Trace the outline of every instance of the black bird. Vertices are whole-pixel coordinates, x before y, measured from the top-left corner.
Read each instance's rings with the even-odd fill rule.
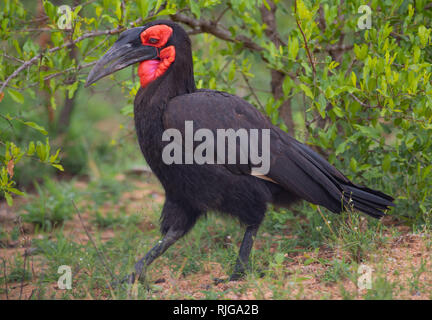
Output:
[[[140,278],[151,263],[193,227],[199,217],[210,211],[225,213],[238,218],[246,229],[234,270],[229,280],[238,280],[246,270],[254,238],[265,215],[268,202],[285,207],[298,200],[305,200],[314,204],[324,206],[336,214],[351,207],[375,218],[381,218],[393,203],[393,198],[379,191],[356,185],[314,151],[302,144],[274,125],[253,106],[237,96],[215,90],[198,90],[195,85],[190,39],[184,29],[172,21],[158,20],[123,32],[115,43],[97,63],[88,76],[87,86],[108,75],[132,64],[139,63],[138,73],[142,84],[135,98],[134,107],[135,126],[141,150],[148,164],[165,189],[166,199],[161,216],[161,231],[164,236],[135,266],[135,272],[127,278],[132,282]],[[270,129],[270,168],[267,174],[257,174],[253,169],[255,164],[248,159],[248,164],[165,164],[162,158],[163,149],[169,142],[162,139],[165,129],[178,129],[185,136],[185,121],[193,121],[194,130],[205,128],[215,133],[217,129]]]

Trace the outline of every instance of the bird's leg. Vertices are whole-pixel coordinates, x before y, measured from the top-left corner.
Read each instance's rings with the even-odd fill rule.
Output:
[[[160,256],[173,244],[180,238],[183,236],[184,232],[180,230],[169,229],[165,236],[142,258],[135,264],[135,272],[128,276],[127,282],[131,284],[137,281],[143,281],[146,273],[147,268],[154,260]]]
[[[230,276],[229,281],[236,281],[243,277],[246,270],[249,266],[249,257],[251,250],[253,246],[254,239],[256,235],[258,230],[258,226],[248,226],[245,232],[244,237],[241,244],[238,257],[235,265],[233,274]]]
[[[227,281],[235,281],[239,280],[244,276],[245,272],[249,265],[249,257],[251,250],[253,246],[254,239],[257,233],[259,226],[248,226],[245,232],[240,248],[239,253],[234,270],[231,276],[227,280],[216,278],[214,279],[214,283],[217,284],[222,283]]]

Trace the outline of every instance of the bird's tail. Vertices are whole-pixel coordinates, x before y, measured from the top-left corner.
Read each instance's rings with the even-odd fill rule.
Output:
[[[352,208],[358,210],[378,219],[385,215],[385,211],[389,209],[390,206],[394,206],[393,202],[393,198],[379,191],[356,185],[352,183],[349,185],[341,185],[343,192],[344,198],[347,199],[344,203],[344,208]]]
[[[384,216],[389,207],[394,206],[392,197],[381,192],[365,187],[354,184],[351,181],[319,155],[308,147],[293,139],[290,144],[292,150],[286,154],[285,163],[285,168],[289,165],[288,173],[295,176],[296,180],[295,184],[286,184],[287,179],[276,179],[284,185],[298,196],[310,202],[323,206],[336,213],[352,209],[358,210],[375,218],[380,218]]]

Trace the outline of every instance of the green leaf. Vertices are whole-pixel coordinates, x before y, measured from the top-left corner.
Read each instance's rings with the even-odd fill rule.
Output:
[[[344,152],[345,151],[348,144],[348,141],[343,141],[345,142],[340,143],[336,149],[335,152],[336,155],[338,155]]]
[[[200,19],[200,8],[198,4],[199,3],[197,3],[193,0],[189,0],[190,7],[191,11],[196,17],[198,19]]]
[[[358,60],[363,60],[367,57],[368,51],[368,47],[366,44],[362,44],[361,47],[355,44],[354,45],[354,52]]]
[[[364,136],[376,139],[380,139],[381,138],[381,134],[379,130],[373,127],[369,126],[365,126],[354,124],[353,126],[357,129],[361,131],[361,132]]]
[[[311,20],[313,15],[312,14],[308,9],[302,0],[296,0],[297,2],[297,11],[299,16],[301,20],[307,20],[305,21]]]
[[[425,27],[426,26],[420,25],[418,29],[418,34],[422,47],[424,47],[428,44],[430,35],[430,30]]]
[[[50,1],[44,0],[43,5],[46,13],[49,18],[53,21],[55,20],[56,12],[55,7]]]
[[[351,76],[351,80],[354,87],[356,87],[357,79],[356,75],[354,71],[352,71]]]
[[[63,172],[64,170],[63,166],[59,164],[52,164],[52,166]]]
[[[140,14],[143,19],[145,19],[147,17],[149,10],[149,6],[150,2],[147,0],[139,0],[137,3],[138,9],[140,10]]]
[[[422,178],[425,179],[432,171],[432,165],[427,166],[425,169],[421,170],[423,171],[422,174]]]
[[[59,155],[60,151],[60,149],[57,149],[57,152],[53,155],[50,156],[50,160],[48,160],[52,163],[55,163]]]
[[[309,87],[302,83],[299,85],[302,90],[303,90],[306,95],[307,96],[313,100],[314,98],[314,96],[310,88]]]
[[[41,162],[45,162],[47,156],[44,145],[39,141],[38,140],[36,147],[36,153]]]
[[[233,60],[230,64],[230,66],[228,74],[228,80],[231,81],[234,79],[236,71],[236,66],[234,61]]]
[[[318,102],[317,105],[318,111],[323,119],[325,118],[326,114],[326,109],[327,103],[324,95],[321,93],[318,98]]]
[[[33,141],[32,140],[29,144],[28,151],[27,150],[27,155],[31,156],[32,155],[34,154],[35,150],[35,145]]]
[[[164,0],[157,0],[157,2],[154,9],[154,12],[158,12],[158,11]]]
[[[298,37],[290,37],[289,39],[288,46],[289,58],[293,59],[291,60],[296,60],[299,49],[299,42],[297,38]]]
[[[78,87],[79,82],[77,81],[67,87],[68,89],[68,98],[71,99],[72,99]]]
[[[356,172],[357,170],[357,161],[356,159],[352,157],[350,161],[350,167],[353,172]]]
[[[292,87],[294,86],[294,81],[290,78],[292,77],[286,76],[283,82],[282,86],[283,92],[285,97],[288,97],[290,95]]]
[[[23,192],[15,188],[9,188],[8,191],[17,195],[19,195],[23,196],[24,194]]]
[[[5,192],[4,195],[8,205],[11,206],[13,205],[13,199],[11,195],[9,193]]]
[[[43,127],[33,122],[27,121],[21,121],[23,124],[33,128],[37,130],[42,133],[42,134],[47,135],[48,133]]]
[[[15,90],[11,89],[9,89],[8,92],[12,99],[16,102],[22,104],[24,103],[24,99],[23,95],[19,92]]]
[[[386,155],[383,160],[382,163],[382,168],[384,172],[388,172],[390,168],[391,164],[391,158],[390,154],[386,154]]]

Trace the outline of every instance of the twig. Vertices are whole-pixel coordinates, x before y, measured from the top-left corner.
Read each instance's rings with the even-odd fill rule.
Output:
[[[319,114],[317,114],[313,119],[306,121],[306,127],[310,126],[311,124],[315,122],[321,118],[321,115]],[[306,107],[305,110],[307,110]]]
[[[6,58],[13,61],[20,63],[25,63],[25,61],[15,57],[7,55],[8,54],[2,53],[1,55]]]
[[[88,238],[91,242],[95,249],[102,263],[106,270],[110,273],[111,277],[117,281],[118,280],[107,264],[107,261],[103,253],[98,248],[91,235],[85,226],[81,215],[79,210],[74,201],[72,199],[72,203],[75,209],[80,220],[82,226]]]
[[[6,293],[6,299],[9,300],[8,291],[9,291],[7,277],[6,265],[6,261],[2,256],[1,258],[3,262],[4,274],[4,278]]]
[[[313,75],[315,79],[316,72],[315,65],[311,54],[309,49],[307,40],[297,16],[297,1],[295,0],[294,3],[294,9],[296,22],[299,29],[302,35],[304,41],[305,47],[309,61],[313,70]]]
[[[261,103],[258,97],[255,92],[254,88],[251,85],[246,75],[241,71],[241,73],[251,93],[252,94],[259,105],[262,111],[265,113],[265,109]]]
[[[330,225],[327,220],[327,218],[326,220],[319,206],[317,206],[317,210],[318,210],[321,216],[329,229],[334,236],[336,236]]]
[[[231,32],[223,27],[218,25],[213,21],[200,19],[200,20],[195,19],[186,15],[179,13],[177,13],[170,16],[173,21],[184,23],[190,27],[194,30],[200,32],[209,33],[223,40],[236,43],[241,43],[247,48],[254,51],[261,51],[264,49],[258,45],[251,39],[243,35],[239,35],[233,38]]]
[[[28,300],[32,300],[31,299],[36,291],[38,289],[33,289],[31,292],[30,296],[29,294]]]
[[[230,6],[227,6],[220,14],[216,19],[215,22],[215,24],[218,24],[219,22],[225,14],[230,8]]]
[[[276,10],[277,8],[274,1],[266,1],[270,8],[270,11],[264,4],[260,8],[261,17],[264,24],[265,23],[267,27],[265,28],[264,32],[269,39],[273,42],[276,48],[279,48],[281,45],[284,46],[288,45],[281,39],[279,32],[278,34],[278,29],[276,19]]]
[[[41,286],[45,278],[45,271],[46,261],[44,261],[44,265],[43,263],[41,270],[42,270],[42,273],[38,280],[38,291],[37,300],[41,300]]]
[[[177,275],[176,278],[179,279],[180,279],[182,272],[188,259],[188,257],[185,257],[183,262],[178,272],[177,271]]]
[[[66,32],[66,30],[65,29],[51,28],[29,28],[25,29],[21,29],[12,31],[13,32],[20,33],[33,32],[31,33],[38,32]]]
[[[349,95],[355,99],[360,105],[364,107],[368,107],[368,108],[371,106],[363,102],[356,96],[352,93],[349,93]]]
[[[22,279],[21,277],[20,291],[19,300],[21,300],[23,288],[24,281],[25,279],[26,271],[27,255],[24,254],[23,270]],[[28,237],[26,237],[22,223],[22,217],[19,217],[18,222],[20,230],[20,232],[22,235],[24,239],[24,243],[23,246],[26,247],[28,242]]]
[[[19,300],[21,300],[22,296],[23,289],[26,270],[27,255],[24,255],[23,270],[23,272],[21,280],[20,289]]]
[[[60,71],[56,73],[51,74],[43,78],[44,81],[46,81],[59,76],[66,73],[74,70],[78,71],[82,69],[90,67],[96,64],[97,62],[98,61],[94,61],[83,65],[79,65],[75,67],[71,67],[62,71]],[[39,82],[35,83],[33,83],[21,88],[15,90],[22,91],[32,87],[39,85]]]
[[[354,64],[358,61],[354,58],[353,58],[344,76],[347,77],[351,74]]]
[[[11,124],[11,119],[10,119],[7,117],[1,114],[0,113],[0,118],[4,119],[7,123],[8,122],[9,125],[12,131],[15,132],[14,130],[15,130],[12,123]],[[13,121],[13,118],[12,119]]]

